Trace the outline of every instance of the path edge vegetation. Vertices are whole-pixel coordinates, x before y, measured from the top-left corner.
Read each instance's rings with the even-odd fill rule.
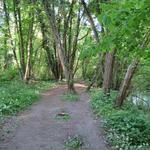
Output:
[[[126,101],[124,105],[121,109],[116,109],[114,105],[115,103],[115,98],[117,94],[117,91],[111,91],[109,96],[104,93],[102,89],[92,89],[90,92],[90,105],[94,114],[101,119],[102,119],[101,124],[102,122],[101,126],[105,131],[104,135],[106,140],[110,146],[111,150],[121,150],[119,149],[128,150],[149,150],[150,148],[150,142],[149,144],[150,138],[150,134],[149,136],[150,130],[150,117],[149,110],[147,109],[139,109],[138,106],[133,106],[133,105],[130,100],[130,98],[126,99]]]
[[[149,62],[150,54],[150,0],[93,0],[56,0],[0,0],[0,58],[0,81],[4,81],[9,80],[10,84],[1,84],[0,114],[13,114],[30,104],[32,98],[35,99],[34,91],[36,87],[30,87],[31,80],[49,80],[54,79],[58,81],[65,78],[70,93],[75,93],[74,83],[76,78],[80,78],[81,80],[88,81],[88,91],[93,87],[101,87],[103,92],[99,95],[100,99],[104,99],[104,102],[100,101],[96,101],[94,107],[99,112],[108,114],[108,108],[112,111],[108,117],[115,112],[123,112],[120,119],[124,119],[123,115],[126,107],[127,100],[131,95],[130,103],[137,98],[140,103],[139,108],[135,111],[135,104],[133,103],[130,109],[144,116],[145,120],[140,119],[143,124],[146,124],[143,130],[147,129],[147,111],[145,107],[145,103],[150,104],[149,97],[145,100],[145,93],[149,93],[150,89],[150,82],[149,78],[150,74],[150,60]],[[112,104],[111,98],[112,90],[118,90]],[[21,83],[12,85],[14,79]],[[23,101],[24,97],[29,97],[28,101]],[[99,107],[104,104],[105,111]],[[19,96],[14,94],[18,91]],[[137,127],[134,132],[138,132]],[[124,144],[128,147],[128,142]],[[132,117],[130,119],[128,118],[132,123]],[[116,116],[112,119],[116,120]],[[136,118],[138,122],[140,118]]]
[[[12,80],[14,81],[9,81],[1,82],[0,88],[1,92],[0,99],[1,99],[0,104],[0,117],[4,117],[8,115],[14,115],[21,111],[25,110],[26,109],[32,105],[32,104],[40,99],[40,95],[43,91],[53,87],[58,83],[54,81],[35,81],[31,83],[27,84],[25,82],[16,80]]]

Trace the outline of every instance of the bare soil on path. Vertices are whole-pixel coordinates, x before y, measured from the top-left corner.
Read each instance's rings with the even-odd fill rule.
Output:
[[[60,85],[52,89],[46,91],[41,94],[41,99],[33,105],[32,104],[31,108],[19,114],[16,118],[19,125],[15,130],[12,137],[7,139],[0,143],[0,150],[63,150],[64,145],[64,141],[70,136],[77,135],[81,137],[83,141],[83,145],[81,146],[81,150],[107,150],[107,147],[102,136],[102,134],[99,128],[99,121],[94,118],[90,109],[89,104],[89,97],[87,92],[86,94],[84,85],[80,84],[75,84],[76,90],[79,94],[81,100],[74,102],[70,102],[62,100],[61,99],[62,94],[67,91],[67,87],[64,85]],[[68,121],[58,120],[54,117],[59,113],[63,111],[67,112],[70,116],[70,119]]]

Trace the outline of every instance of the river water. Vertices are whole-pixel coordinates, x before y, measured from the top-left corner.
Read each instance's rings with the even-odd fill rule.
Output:
[[[131,97],[132,101],[135,105],[142,105],[148,107],[150,107],[150,96],[146,95],[148,94],[139,93],[135,93],[137,94],[133,94]]]

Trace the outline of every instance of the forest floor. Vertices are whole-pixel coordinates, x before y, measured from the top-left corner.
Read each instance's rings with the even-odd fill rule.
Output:
[[[81,145],[78,149],[85,150],[107,150],[107,147],[104,141],[103,137],[103,133],[99,127],[99,120],[93,117],[92,113],[89,106],[89,98],[88,93],[85,92],[85,86],[82,84],[76,84],[75,86],[78,93],[80,97],[79,101],[72,102],[68,101],[62,100],[62,94],[67,91],[66,85],[59,85],[56,87],[46,91],[41,94],[41,99],[30,107],[30,108],[23,112],[17,115],[6,129],[10,126],[14,127],[13,131],[7,133],[10,135],[4,136],[2,142],[0,142],[0,150],[64,150],[64,142],[70,137],[79,136],[82,140]],[[62,114],[65,112],[71,117],[67,120],[56,119],[57,114]],[[69,149],[72,150],[74,149]]]

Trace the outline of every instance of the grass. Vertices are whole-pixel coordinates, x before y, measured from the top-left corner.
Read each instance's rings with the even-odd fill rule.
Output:
[[[20,81],[4,81],[6,82],[1,82],[0,87],[0,116],[11,115],[13,115],[23,110],[29,106],[33,103],[38,100],[40,91],[46,89],[51,86],[54,86],[54,82],[37,82],[29,84],[25,84],[24,82]]]
[[[82,147],[83,142],[80,136],[76,135],[74,136],[69,136],[67,140],[65,141],[64,146],[64,150],[80,150],[81,145]]]
[[[73,93],[67,92],[65,93],[61,96],[62,101],[63,100],[70,101],[70,102],[74,102],[79,100],[79,95],[77,93]]]
[[[91,93],[91,106],[96,116],[100,116],[103,120],[103,126],[106,132],[106,138],[108,142],[111,146],[111,149],[116,150],[122,149],[125,150],[149,150],[150,148],[150,112],[144,110],[138,109],[138,107],[134,105],[128,100],[125,101],[125,105],[120,109],[115,109],[113,106],[115,98],[117,93],[113,91],[111,92],[109,97],[107,96],[99,89],[100,90],[93,90]]]

